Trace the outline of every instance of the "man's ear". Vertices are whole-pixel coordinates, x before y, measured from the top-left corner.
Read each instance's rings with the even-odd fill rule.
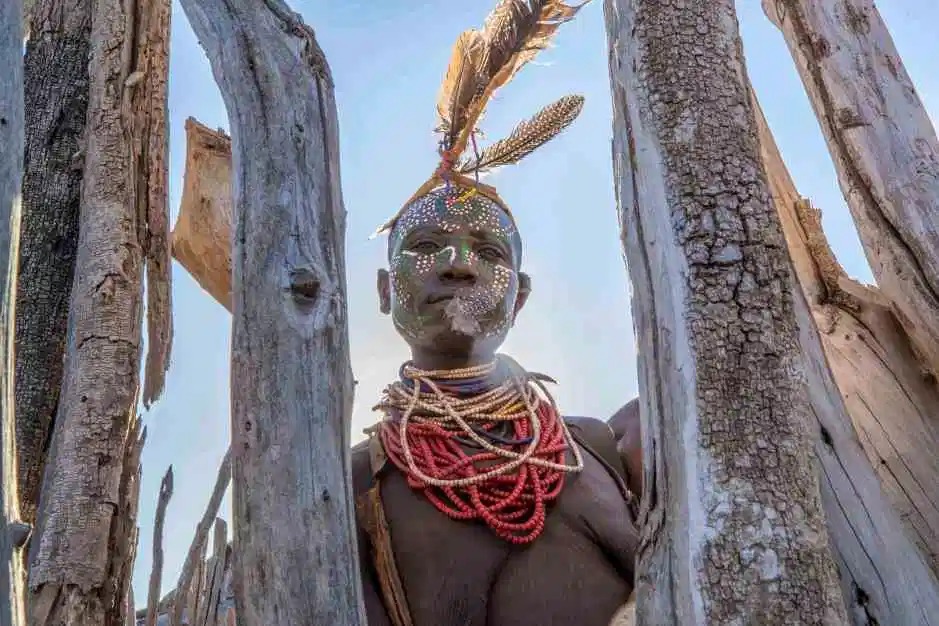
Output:
[[[386,315],[390,313],[391,309],[390,284],[390,280],[388,271],[384,269],[379,269],[377,276],[377,285],[379,300],[380,312]]]
[[[513,320],[525,305],[531,292],[531,281],[530,276],[523,272],[519,272],[518,276],[519,280],[519,290],[514,309]]]

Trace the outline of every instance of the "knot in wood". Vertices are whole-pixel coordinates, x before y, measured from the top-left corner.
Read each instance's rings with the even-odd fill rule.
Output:
[[[318,298],[320,291],[320,281],[314,272],[308,268],[298,268],[290,271],[289,276],[289,290],[296,301],[306,304],[312,304]]]

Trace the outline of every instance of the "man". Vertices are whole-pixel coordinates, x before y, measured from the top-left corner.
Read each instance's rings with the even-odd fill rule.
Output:
[[[516,128],[510,136],[478,152],[475,126],[493,93],[511,79],[579,9],[557,0],[501,0],[481,30],[465,31],[457,41],[437,105],[441,161],[436,171],[380,230],[388,232],[388,270],[379,270],[378,284],[381,312],[388,314],[412,353],[375,408],[383,414],[366,444],[354,448],[352,466],[358,516],[362,578],[370,626],[479,626],[550,625],[606,626],[632,591],[638,535],[634,515],[640,465],[635,404],[627,405],[611,420],[620,436],[600,420],[561,417],[545,385],[548,377],[530,373],[506,356],[496,354],[531,292],[531,280],[521,271],[522,241],[513,215],[495,189],[477,181],[481,172],[516,162],[561,132],[579,114],[583,100],[575,95],[562,98]]]

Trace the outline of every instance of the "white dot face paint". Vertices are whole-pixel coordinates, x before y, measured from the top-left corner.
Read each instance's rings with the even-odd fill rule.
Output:
[[[448,190],[441,188],[415,201],[402,215],[391,234],[391,252],[390,265],[393,320],[398,331],[411,342],[430,342],[444,334],[453,333],[481,340],[504,337],[512,323],[518,292],[518,236],[514,225],[503,209],[486,197],[455,188]]]

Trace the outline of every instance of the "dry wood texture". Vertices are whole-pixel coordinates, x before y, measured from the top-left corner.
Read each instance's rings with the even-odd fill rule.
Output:
[[[161,482],[153,530],[152,547],[152,566],[148,592],[148,608],[146,617],[145,626],[156,626],[158,608],[160,597],[164,558],[163,551],[163,530],[167,508],[173,492],[173,474],[171,465]]]
[[[841,186],[878,285],[912,341],[925,369],[934,379],[939,372],[939,140],[873,0],[763,0],[765,12],[783,33],[797,66],[832,155]]]
[[[231,481],[231,448],[225,455],[218,471],[215,485],[205,512],[197,527],[176,587],[177,591],[171,615],[170,626],[181,626],[183,613],[187,605],[188,597],[186,591],[192,588],[194,580],[198,580],[197,570],[203,561],[209,531],[218,513],[222,499]],[[188,615],[194,615],[194,611],[190,611]]]
[[[349,359],[344,252],[345,214],[341,199],[336,111],[328,66],[311,30],[280,0],[183,0],[182,5],[207,54],[226,103],[232,136],[234,237],[232,255],[232,400],[234,527],[238,551],[233,570],[239,620],[246,624],[313,624],[358,625],[365,622],[361,596],[355,539],[349,449],[353,381]]]
[[[5,0],[0,7],[0,88],[0,626],[25,626],[21,548],[26,539],[25,532],[15,533],[19,517],[15,447],[15,416],[14,412],[13,363],[15,300],[15,284],[20,233],[22,160],[24,141],[24,108],[22,47],[23,17],[21,0]]]
[[[231,141],[223,132],[211,130],[190,117],[186,123],[187,145],[183,192],[177,220],[172,233],[172,249],[174,257],[207,292],[231,312],[232,193]]]
[[[896,319],[885,295],[876,287],[863,285],[847,276],[832,253],[821,227],[820,212],[797,192],[761,113],[756,105],[765,165],[797,276],[819,330],[823,349],[862,445],[890,500],[934,571],[939,571],[939,446],[939,392],[933,382],[924,378],[909,338]]]
[[[916,482],[930,471],[933,455],[928,454],[912,465],[906,459],[930,446],[929,439],[913,442],[911,438],[929,434],[923,410],[930,401],[923,389],[918,367],[907,346],[902,329],[895,323],[882,323],[893,318],[875,289],[862,286],[846,277],[830,252],[815,210],[797,193],[756,100],[754,103],[764,165],[801,290],[797,302],[814,416],[817,421],[816,449],[822,493],[832,544],[836,554],[849,616],[853,624],[933,624],[939,622],[939,589],[924,556],[923,536],[906,533],[911,521],[929,518],[915,513],[919,500],[901,496],[902,490],[891,489],[889,466],[913,467],[921,474],[903,473],[896,474],[917,496],[925,492]],[[872,430],[880,436],[857,437]],[[932,482],[933,495],[939,485]]]
[[[828,540],[807,426],[811,419],[793,290],[794,282],[781,228],[763,169],[732,0],[695,4],[636,0],[607,0],[614,116],[614,170],[624,247],[634,288],[633,315],[641,357],[639,370],[645,474],[640,518],[643,526],[638,568],[637,615],[641,624],[699,623],[838,624],[845,622],[845,609]]]
[[[159,221],[150,210],[165,174],[165,125],[159,121],[166,115],[166,44],[169,34],[169,0],[127,2],[123,0],[99,0],[92,15],[90,77],[84,176],[82,180],[80,230],[71,300],[63,384],[40,501],[39,523],[31,551],[31,624],[123,626],[130,572],[136,545],[136,491],[139,480],[139,444],[135,414],[138,395],[144,265],[153,248]],[[159,272],[155,270],[151,289],[160,293]],[[165,346],[153,348],[165,355]]]
[[[93,0],[36,0],[31,13],[31,36],[26,45],[25,60],[26,137],[23,188],[22,235],[16,309],[16,406],[18,479],[22,513],[26,521],[34,522],[50,435],[60,395],[69,306],[78,240],[81,183],[84,169],[84,133],[88,105],[90,37]]]

